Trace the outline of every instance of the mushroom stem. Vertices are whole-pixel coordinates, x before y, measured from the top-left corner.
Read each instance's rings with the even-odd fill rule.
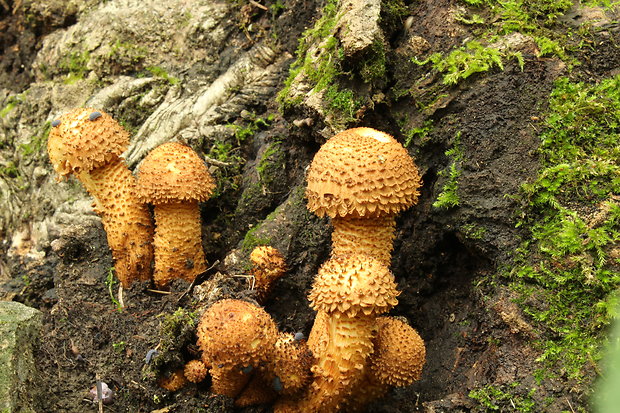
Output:
[[[366,366],[373,347],[372,340],[374,332],[374,316],[358,316],[352,317],[339,313],[335,313],[325,319],[325,330],[318,333],[322,336],[318,346],[323,347],[319,353],[314,355],[317,359],[312,369],[315,379],[307,395],[296,408],[301,412],[337,412],[342,406],[362,377],[362,373]]]
[[[377,218],[368,218],[334,217],[332,220],[333,229],[332,238],[332,256],[348,254],[361,253],[374,257],[388,267],[391,263],[391,253],[393,249],[393,244],[395,228],[395,215],[388,215]]]
[[[102,222],[107,235],[108,244],[114,258],[116,274],[124,288],[128,288],[135,279],[148,280],[150,276],[153,251],[150,243],[153,238],[153,227],[150,214],[146,205],[139,201],[136,194],[136,180],[121,158],[116,158],[104,166],[87,171],[83,171],[75,174],[95,200],[94,211],[101,216]]]
[[[154,212],[156,227],[154,239],[155,261],[154,281],[157,287],[166,287],[170,281],[176,278],[182,278],[190,282],[194,280],[196,276],[207,269],[202,246],[201,237],[200,214],[198,202],[190,202],[178,203],[174,202],[155,205]]]
[[[223,367],[215,366],[209,370],[212,380],[212,384],[211,391],[214,393],[227,396],[233,398],[237,397],[244,388],[252,375],[243,373],[241,370],[236,367],[223,366]]]

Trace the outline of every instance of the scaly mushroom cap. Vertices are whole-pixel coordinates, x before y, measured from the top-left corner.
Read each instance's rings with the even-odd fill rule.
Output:
[[[207,365],[220,368],[245,368],[249,366],[255,366],[271,357],[277,336],[277,328],[271,317],[264,309],[244,301],[232,299],[224,299],[211,306],[203,315],[197,329],[198,344],[202,351],[203,362]]]
[[[381,383],[392,386],[406,386],[420,379],[425,361],[425,344],[414,328],[396,318],[390,317],[378,317],[377,322],[378,331],[374,341],[374,352],[371,357],[370,373]]]
[[[361,313],[375,316],[386,312],[396,305],[398,293],[394,277],[388,268],[375,258],[362,254],[351,254],[333,257],[321,266],[315,279],[309,298],[313,309],[330,313],[339,312],[352,318]]]
[[[49,158],[56,172],[63,177],[73,173],[79,173],[83,171],[88,171],[106,164],[118,157],[126,150],[129,144],[129,133],[107,113],[90,108],[77,108],[52,122],[52,127],[49,134],[47,146]]]
[[[202,381],[206,378],[207,372],[207,368],[205,364],[200,360],[192,360],[185,364],[184,370],[184,374],[187,380],[193,383],[198,383]]]
[[[191,147],[175,142],[167,142],[157,147],[147,155],[140,165],[138,177],[139,195],[142,201],[153,205],[183,201],[193,201],[204,202],[210,197],[215,187],[215,183],[204,162]]]
[[[270,246],[259,246],[254,249],[250,255],[250,259],[252,263],[252,268],[251,272],[254,277],[254,288],[256,291],[256,298],[259,303],[263,303],[266,299],[275,281],[285,275],[287,270],[286,263],[283,256],[277,249]]]
[[[404,147],[388,134],[369,128],[354,128],[342,132],[329,139],[315,155],[307,175],[307,186],[306,193],[308,209],[320,216],[328,215],[333,218],[339,216],[376,217],[395,214],[413,205],[417,202],[421,180],[416,166]]]
[[[274,359],[274,367],[273,372],[276,376],[275,380],[278,380],[281,384],[281,389],[275,389],[282,394],[292,394],[300,390],[309,383],[311,376],[311,366],[313,358],[309,349],[305,342],[295,340],[294,335],[289,333],[281,333],[275,344]]]

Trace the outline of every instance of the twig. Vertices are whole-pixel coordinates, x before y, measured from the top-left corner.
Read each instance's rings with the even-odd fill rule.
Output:
[[[249,3],[253,5],[266,11],[269,10],[267,7],[253,0],[249,0]]]
[[[155,289],[147,288],[146,291],[155,293],[164,295],[168,295],[173,294],[169,291],[157,290]]]
[[[211,164],[218,166],[224,167],[225,166],[229,166],[232,164],[230,163],[221,161],[205,156],[203,157],[205,162]]]
[[[575,412],[568,398],[566,398],[566,401],[572,413],[576,413]]]
[[[212,263],[213,264],[204,271],[197,275],[194,279],[190,284],[187,290],[178,298],[177,303],[178,304],[184,297],[190,293],[197,283],[197,282],[201,280],[204,275],[205,275],[216,266],[221,262],[217,260]]]
[[[118,300],[120,308],[123,309],[125,308],[124,300],[123,295],[123,288],[122,284],[119,284],[118,293]]]
[[[100,380],[99,374],[97,372],[96,375],[96,390],[97,394],[98,404],[99,413],[103,413],[103,396],[102,383]]]

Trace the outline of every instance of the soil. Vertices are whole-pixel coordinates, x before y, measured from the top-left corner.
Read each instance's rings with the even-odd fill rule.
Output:
[[[156,378],[167,375],[198,355],[194,325],[203,309],[222,297],[254,299],[247,282],[247,228],[259,228],[253,235],[283,251],[289,267],[288,275],[277,283],[265,306],[282,331],[310,333],[314,316],[306,298],[316,269],[329,257],[330,229],[328,220],[316,218],[305,209],[303,198],[304,171],[323,139],[310,128],[293,127],[294,116],[278,114],[273,101],[256,108],[258,114],[277,113],[275,120],[241,147],[246,162],[236,190],[202,205],[203,241],[209,262],[214,265],[193,285],[177,280],[166,294],[153,291],[149,282],[138,283],[123,292],[124,309],[118,308],[118,283],[111,287],[105,281],[113,264],[102,226],[97,220],[68,226],[44,249],[44,259],[32,259],[26,254],[13,255],[5,264],[10,277],[1,286],[5,299],[19,301],[44,311],[44,329],[39,352],[40,386],[44,394],[38,405],[41,412],[96,412],[98,408],[88,393],[99,378],[115,391],[114,403],[105,406],[105,412],[268,412],[269,406],[235,409],[232,400],[209,393],[209,380],[171,393],[158,386]],[[402,293],[392,315],[405,316],[426,342],[427,358],[422,379],[411,386],[394,390],[368,408],[369,412],[458,412],[485,411],[468,396],[470,390],[484,384],[507,385],[516,381],[533,387],[538,351],[532,344],[537,334],[514,303],[509,289],[500,283],[486,282],[511,255],[523,237],[514,223],[521,206],[512,196],[522,183],[535,176],[538,166],[536,132],[554,81],[568,72],[559,59],[539,58],[525,49],[523,71],[516,62],[471,78],[449,90],[447,97],[420,114],[415,93],[367,109],[358,126],[374,126],[398,137],[402,135],[398,120],[406,117],[414,126],[422,117],[435,125],[430,135],[414,140],[409,147],[424,178],[419,205],[398,216],[392,268]],[[76,22],[70,13],[36,31],[19,21],[20,16],[2,11],[0,25],[2,52],[0,84],[19,90],[32,79],[17,68],[33,60],[40,35]],[[238,21],[277,33],[282,51],[293,56],[301,34],[319,14],[319,2],[296,0],[275,20],[260,8],[239,9]],[[449,50],[471,34],[445,17],[455,2],[430,0],[408,3],[409,13],[417,23],[412,30],[433,45],[431,51]],[[573,383],[560,375],[545,382],[532,397],[550,413],[588,407],[585,385]],[[583,67],[576,67],[575,79],[591,80],[610,75],[617,67],[607,63],[620,60],[617,31],[593,35],[600,49],[585,49]],[[446,179],[441,173],[451,162],[444,152],[453,146],[458,131],[463,153],[459,208],[440,210],[431,206]],[[384,93],[418,79],[423,69],[396,53],[408,38],[399,28],[391,28],[388,83]],[[254,198],[246,197],[257,183],[256,168],[268,145],[282,141],[284,156],[274,176]],[[473,225],[486,229],[481,237],[469,237],[462,226]],[[255,40],[240,29],[235,40],[248,46]],[[425,92],[441,80],[431,79]],[[281,73],[280,88],[287,74]],[[19,44],[36,44],[22,49]]]

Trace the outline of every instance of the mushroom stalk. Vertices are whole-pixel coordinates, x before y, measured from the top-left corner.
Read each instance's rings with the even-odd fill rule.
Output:
[[[206,263],[201,243],[200,211],[197,202],[186,202],[184,203],[165,203],[155,205],[154,212],[156,227],[154,239],[155,259],[155,265],[154,280],[157,286],[165,286],[175,278],[181,278],[190,282],[194,280],[196,276],[206,270]]]
[[[116,275],[126,289],[135,279],[146,280],[150,279],[151,264],[153,257],[152,247],[150,243],[153,237],[153,228],[149,211],[147,207],[139,201],[136,195],[136,184],[135,179],[121,158],[117,158],[106,165],[89,171],[83,171],[75,174],[86,189],[95,199],[94,208],[96,213],[101,216],[102,222],[107,235],[108,244],[114,258]]]
[[[332,238],[332,256],[348,254],[361,253],[374,257],[388,267],[391,263],[391,253],[393,249],[393,244],[395,228],[395,215],[388,215],[376,218],[333,217],[332,222],[333,227]]]
[[[360,381],[373,347],[372,341],[374,329],[374,316],[358,316],[353,317],[338,313],[326,318],[325,330],[322,338],[324,347],[319,354],[316,362],[312,369],[315,376],[309,395],[297,406],[298,411],[303,412],[309,411],[316,412],[337,412],[346,401],[357,384]]]

